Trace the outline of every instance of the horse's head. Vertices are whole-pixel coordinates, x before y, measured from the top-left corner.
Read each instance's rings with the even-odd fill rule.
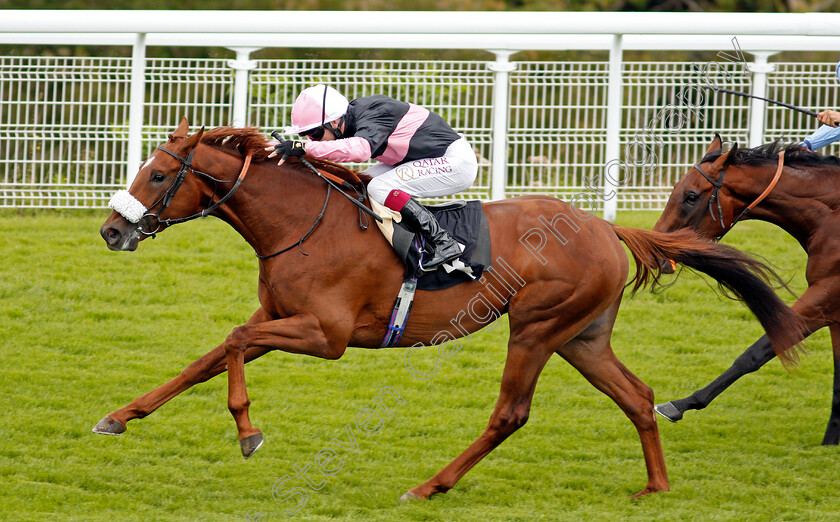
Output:
[[[685,228],[693,228],[698,235],[711,239],[717,239],[727,231],[733,220],[734,205],[729,200],[729,191],[723,189],[725,170],[735,159],[738,146],[734,143],[731,149],[720,154],[713,154],[722,150],[722,139],[716,134],[704,157],[689,170],[676,184],[664,211],[655,225],[654,230],[664,232],[670,232]]]
[[[134,251],[140,241],[168,227],[168,221],[193,214],[200,205],[201,194],[198,177],[186,175],[191,170],[192,156],[203,134],[203,129],[188,137],[188,121],[184,117],[179,126],[169,137],[169,141],[158,147],[141,167],[129,189],[117,192],[108,204],[114,210],[99,231],[110,249]]]

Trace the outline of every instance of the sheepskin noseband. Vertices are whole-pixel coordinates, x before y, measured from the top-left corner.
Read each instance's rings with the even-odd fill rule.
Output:
[[[141,218],[146,214],[147,208],[126,190],[120,190],[113,195],[108,204],[109,207],[120,214],[131,223],[138,223]]]

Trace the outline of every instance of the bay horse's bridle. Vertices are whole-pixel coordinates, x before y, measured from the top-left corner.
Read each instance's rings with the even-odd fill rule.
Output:
[[[181,167],[170,185],[157,201],[152,204],[138,222],[138,229],[144,235],[154,237],[162,226],[169,226],[199,218],[205,218],[228,200],[237,191],[243,180],[251,163],[252,153],[246,156],[244,165],[233,187],[216,202],[199,212],[186,217],[160,220],[160,215],[167,209],[186,177],[186,174],[190,171],[215,183],[230,183],[230,180],[220,180],[209,174],[194,169],[192,165],[195,149],[184,158],[159,145],[156,149],[162,151],[176,159],[181,163]],[[155,213],[150,211],[159,205],[160,207]],[[215,187],[214,192],[211,201],[215,195]]]
[[[713,191],[709,199],[708,205],[708,209],[713,221],[717,221],[714,214],[713,204],[716,202],[722,231],[720,235],[714,239],[718,241],[755,207],[769,195],[777,183],[781,175],[784,165],[784,159],[785,151],[783,150],[778,153],[778,165],[774,177],[770,183],[761,194],[732,221],[728,228],[723,219],[722,208],[719,196],[719,192],[724,182],[726,167],[722,169],[717,180],[712,179],[700,166],[699,163],[694,164],[694,168],[713,186]],[[705,215],[705,211],[699,217],[692,228],[696,232]]]

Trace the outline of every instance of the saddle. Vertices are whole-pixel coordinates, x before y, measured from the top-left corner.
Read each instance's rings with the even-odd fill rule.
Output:
[[[462,247],[462,257],[449,263],[445,263],[432,272],[422,272],[420,268],[424,253],[423,238],[402,224],[400,214],[371,200],[371,207],[383,220],[377,224],[406,267],[403,284],[397,296],[385,336],[380,347],[397,346],[406,327],[416,290],[441,290],[463,282],[476,280],[491,263],[491,245],[488,222],[480,201],[460,201],[431,206],[427,206],[439,223]]]
[[[424,246],[422,237],[401,223],[401,217],[399,213],[370,200],[372,208],[383,220],[378,226],[406,267],[405,279],[417,278],[417,289],[424,290],[439,290],[480,278],[484,269],[491,264],[491,246],[488,222],[480,201],[458,201],[435,205],[426,205],[440,224],[462,247],[462,257],[450,263],[445,263],[433,272],[421,272],[419,268]]]

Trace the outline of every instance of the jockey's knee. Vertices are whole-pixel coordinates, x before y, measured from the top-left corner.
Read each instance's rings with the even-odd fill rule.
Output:
[[[382,178],[375,178],[369,182],[367,189],[369,196],[380,205],[386,205],[386,200],[392,189],[388,183]]]

